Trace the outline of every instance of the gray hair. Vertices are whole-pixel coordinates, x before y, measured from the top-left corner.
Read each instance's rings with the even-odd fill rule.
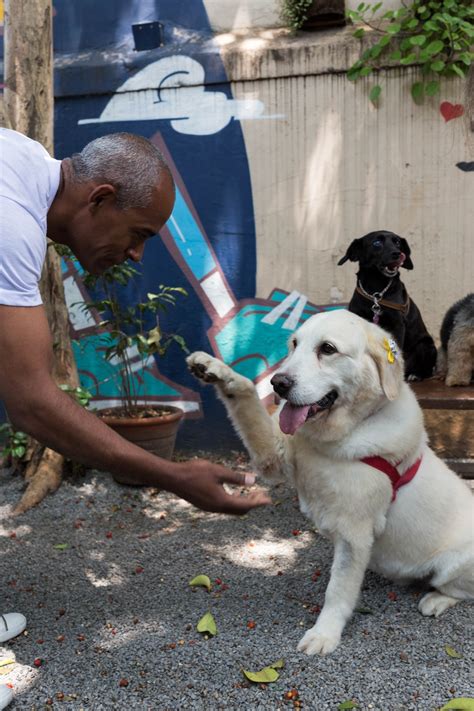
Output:
[[[164,175],[168,176],[172,185],[174,184],[169,168],[162,154],[156,146],[144,137],[123,132],[103,136],[88,143],[81,152],[71,155],[71,162],[75,180],[79,182],[96,181],[113,185],[117,191],[117,206],[124,210],[131,208],[144,208],[150,205],[154,189]]]

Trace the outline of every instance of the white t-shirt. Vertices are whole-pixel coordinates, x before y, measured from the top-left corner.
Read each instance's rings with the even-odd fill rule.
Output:
[[[46,252],[46,230],[47,214],[59,187],[61,162],[52,158],[42,145],[17,132],[6,129],[0,129],[0,304],[15,306],[36,306],[42,303],[38,285]]]

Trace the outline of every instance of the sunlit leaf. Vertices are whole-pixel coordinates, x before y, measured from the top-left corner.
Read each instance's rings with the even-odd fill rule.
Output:
[[[67,543],[61,543],[59,544],[55,544],[53,547],[54,549],[62,551],[67,549],[69,546],[69,544]]]
[[[447,646],[446,644],[445,649],[447,655],[453,658],[462,658],[462,654],[461,654],[455,650],[455,649],[448,645]]]
[[[285,664],[285,660],[283,658],[279,658],[275,663],[268,665],[270,667],[274,669],[281,668],[283,668]]]
[[[359,705],[355,702],[351,700],[348,700],[338,705],[338,711],[343,711],[347,709],[352,709],[359,708]]]
[[[441,711],[474,711],[474,698],[466,697],[459,697],[461,698],[452,699],[439,710]]]
[[[217,633],[217,627],[213,615],[208,611],[199,621],[196,628],[198,632],[209,634],[214,637]]]
[[[212,585],[209,577],[206,575],[201,574],[192,579],[189,583],[190,586],[201,586],[206,587],[209,592],[211,591]]]
[[[251,681],[257,683],[270,683],[276,681],[279,677],[279,673],[272,667],[268,666],[259,671],[255,672],[244,670],[243,671],[244,676]]]

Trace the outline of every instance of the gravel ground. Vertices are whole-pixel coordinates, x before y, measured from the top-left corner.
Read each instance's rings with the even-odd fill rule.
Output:
[[[359,608],[346,628],[341,646],[328,658],[308,657],[295,651],[298,640],[317,617],[330,571],[331,548],[300,513],[292,490],[280,485],[272,490],[275,506],[254,511],[241,519],[201,513],[169,494],[118,486],[110,476],[92,472],[67,479],[56,494],[22,517],[11,518],[12,507],[20,497],[22,481],[4,471],[0,473],[1,611],[23,611],[29,622],[27,633],[0,648],[0,661],[15,658],[16,665],[0,667],[0,682],[12,683],[16,697],[11,711],[42,709],[161,709],[274,709],[299,708],[336,711],[341,703],[352,699],[363,711],[436,710],[453,697],[474,696],[474,686],[470,671],[473,657],[472,607],[462,603],[437,620],[422,617],[416,608],[420,589],[402,588],[371,573],[367,573]],[[246,681],[241,669],[258,670],[282,657],[286,661],[277,681],[263,687]],[[197,621],[209,610],[217,622],[218,636],[206,639],[196,631]],[[212,592],[191,588],[188,583],[196,574],[207,574],[213,582]],[[217,460],[235,468],[246,469],[245,455],[236,453]],[[463,657],[449,657],[447,645]]]

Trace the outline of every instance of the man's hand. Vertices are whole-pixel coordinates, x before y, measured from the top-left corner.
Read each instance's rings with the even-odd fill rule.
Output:
[[[225,491],[223,484],[229,484],[239,486],[251,486],[255,480],[254,475],[248,473],[236,472],[206,460],[198,459],[180,463],[176,478],[176,484],[172,489],[175,494],[203,510],[211,512],[242,515],[246,513],[251,509],[271,503],[271,499],[262,491],[256,491],[244,496],[237,493],[231,495]]]

